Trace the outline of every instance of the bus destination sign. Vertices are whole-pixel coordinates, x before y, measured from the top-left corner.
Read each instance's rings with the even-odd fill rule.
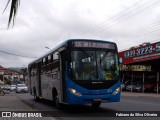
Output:
[[[102,42],[88,41],[74,41],[73,45],[74,43],[74,47],[81,47],[85,48],[83,47],[88,48],[102,48],[111,49],[115,50],[116,49],[114,44],[112,43]]]

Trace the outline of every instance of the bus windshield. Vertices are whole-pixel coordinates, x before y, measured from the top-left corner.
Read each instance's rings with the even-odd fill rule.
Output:
[[[118,57],[118,54],[114,51],[94,51],[90,51],[81,50],[77,51],[71,51],[71,56],[70,65],[70,75],[71,79],[76,80],[116,80],[119,75]]]

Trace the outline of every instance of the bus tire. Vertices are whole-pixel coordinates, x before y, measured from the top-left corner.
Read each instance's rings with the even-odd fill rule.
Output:
[[[39,97],[38,99],[37,94],[35,88],[34,89],[34,100],[37,102],[39,102]]]
[[[101,103],[92,103],[92,107],[96,109],[100,107]]]
[[[55,88],[53,88],[52,93],[52,97],[53,105],[55,106],[56,105],[56,101],[57,91]]]
[[[58,94],[56,97],[55,105],[58,109],[62,109],[62,105],[59,101]]]

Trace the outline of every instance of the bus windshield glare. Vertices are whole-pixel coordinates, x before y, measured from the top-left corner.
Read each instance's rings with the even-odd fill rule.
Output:
[[[77,51],[71,51],[71,56],[70,65],[70,75],[71,79],[76,80],[112,80],[116,80],[119,75],[118,57],[118,54],[114,51],[108,50],[110,51],[86,51],[82,49],[81,49]]]

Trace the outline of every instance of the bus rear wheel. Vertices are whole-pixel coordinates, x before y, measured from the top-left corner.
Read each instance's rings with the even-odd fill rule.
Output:
[[[92,107],[96,109],[100,107],[101,103],[92,103]]]
[[[35,89],[34,92],[34,99],[37,103],[40,99],[37,97],[36,91]]]
[[[55,105],[58,109],[62,109],[62,105],[59,101],[58,95],[57,97],[56,95]]]

